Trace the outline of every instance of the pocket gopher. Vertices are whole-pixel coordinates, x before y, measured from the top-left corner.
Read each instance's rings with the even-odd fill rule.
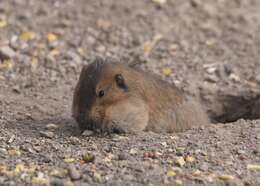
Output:
[[[78,123],[80,128],[85,129],[106,131],[107,132],[119,132],[136,133],[140,131],[167,132],[180,132],[192,128],[208,124],[208,119],[200,104],[191,98],[184,97],[184,94],[173,85],[162,80],[157,76],[125,65],[120,63],[106,62],[99,59],[92,63],[83,67],[74,93],[72,111],[72,115]]]

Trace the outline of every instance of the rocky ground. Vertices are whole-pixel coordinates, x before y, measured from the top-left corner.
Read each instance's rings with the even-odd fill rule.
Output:
[[[0,0],[0,7],[0,185],[135,185],[243,185],[247,186],[260,185],[260,119],[260,99],[260,2],[256,0],[137,0],[133,1],[99,0],[47,0],[43,1],[27,0]],[[157,74],[167,81],[174,83],[188,94],[200,98],[214,124],[208,127],[176,134],[165,134],[145,133],[138,135],[118,135],[114,134],[107,136],[95,134],[90,131],[81,134],[70,116],[72,95],[82,65],[90,62],[97,57],[108,58],[117,61],[138,65],[142,68]]]

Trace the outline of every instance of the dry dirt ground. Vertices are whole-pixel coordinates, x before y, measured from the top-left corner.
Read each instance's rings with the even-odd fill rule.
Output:
[[[150,0],[48,0],[41,1],[30,0],[0,0],[0,185],[150,185],[236,185],[255,186],[260,185],[260,119],[260,101],[260,0],[170,0],[166,1]],[[163,134],[145,133],[138,135],[114,135],[106,136],[93,134],[89,131],[82,136],[71,116],[72,93],[82,65],[90,62],[97,57],[109,58],[126,63],[138,63],[140,67],[157,74],[167,81],[174,83],[188,94],[200,98],[214,123],[209,127],[176,134]]]

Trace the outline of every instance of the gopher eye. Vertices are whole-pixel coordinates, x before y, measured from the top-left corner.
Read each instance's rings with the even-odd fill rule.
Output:
[[[98,98],[99,96],[100,98],[104,96],[105,95],[105,91],[104,90],[100,90],[98,94]]]

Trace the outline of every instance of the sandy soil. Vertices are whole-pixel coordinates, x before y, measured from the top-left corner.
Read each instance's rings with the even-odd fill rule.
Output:
[[[161,185],[260,185],[260,112],[260,1],[254,0],[169,0],[161,4],[154,0],[117,1],[113,0],[47,0],[43,1],[27,0],[0,0],[0,185]],[[139,135],[116,135],[102,136],[89,131],[82,135],[71,117],[72,94],[82,65],[90,62],[97,57],[108,58],[126,63],[136,63],[142,68],[160,75],[164,80],[174,83],[188,94],[200,98],[213,123],[210,127],[174,134],[143,133]]]

